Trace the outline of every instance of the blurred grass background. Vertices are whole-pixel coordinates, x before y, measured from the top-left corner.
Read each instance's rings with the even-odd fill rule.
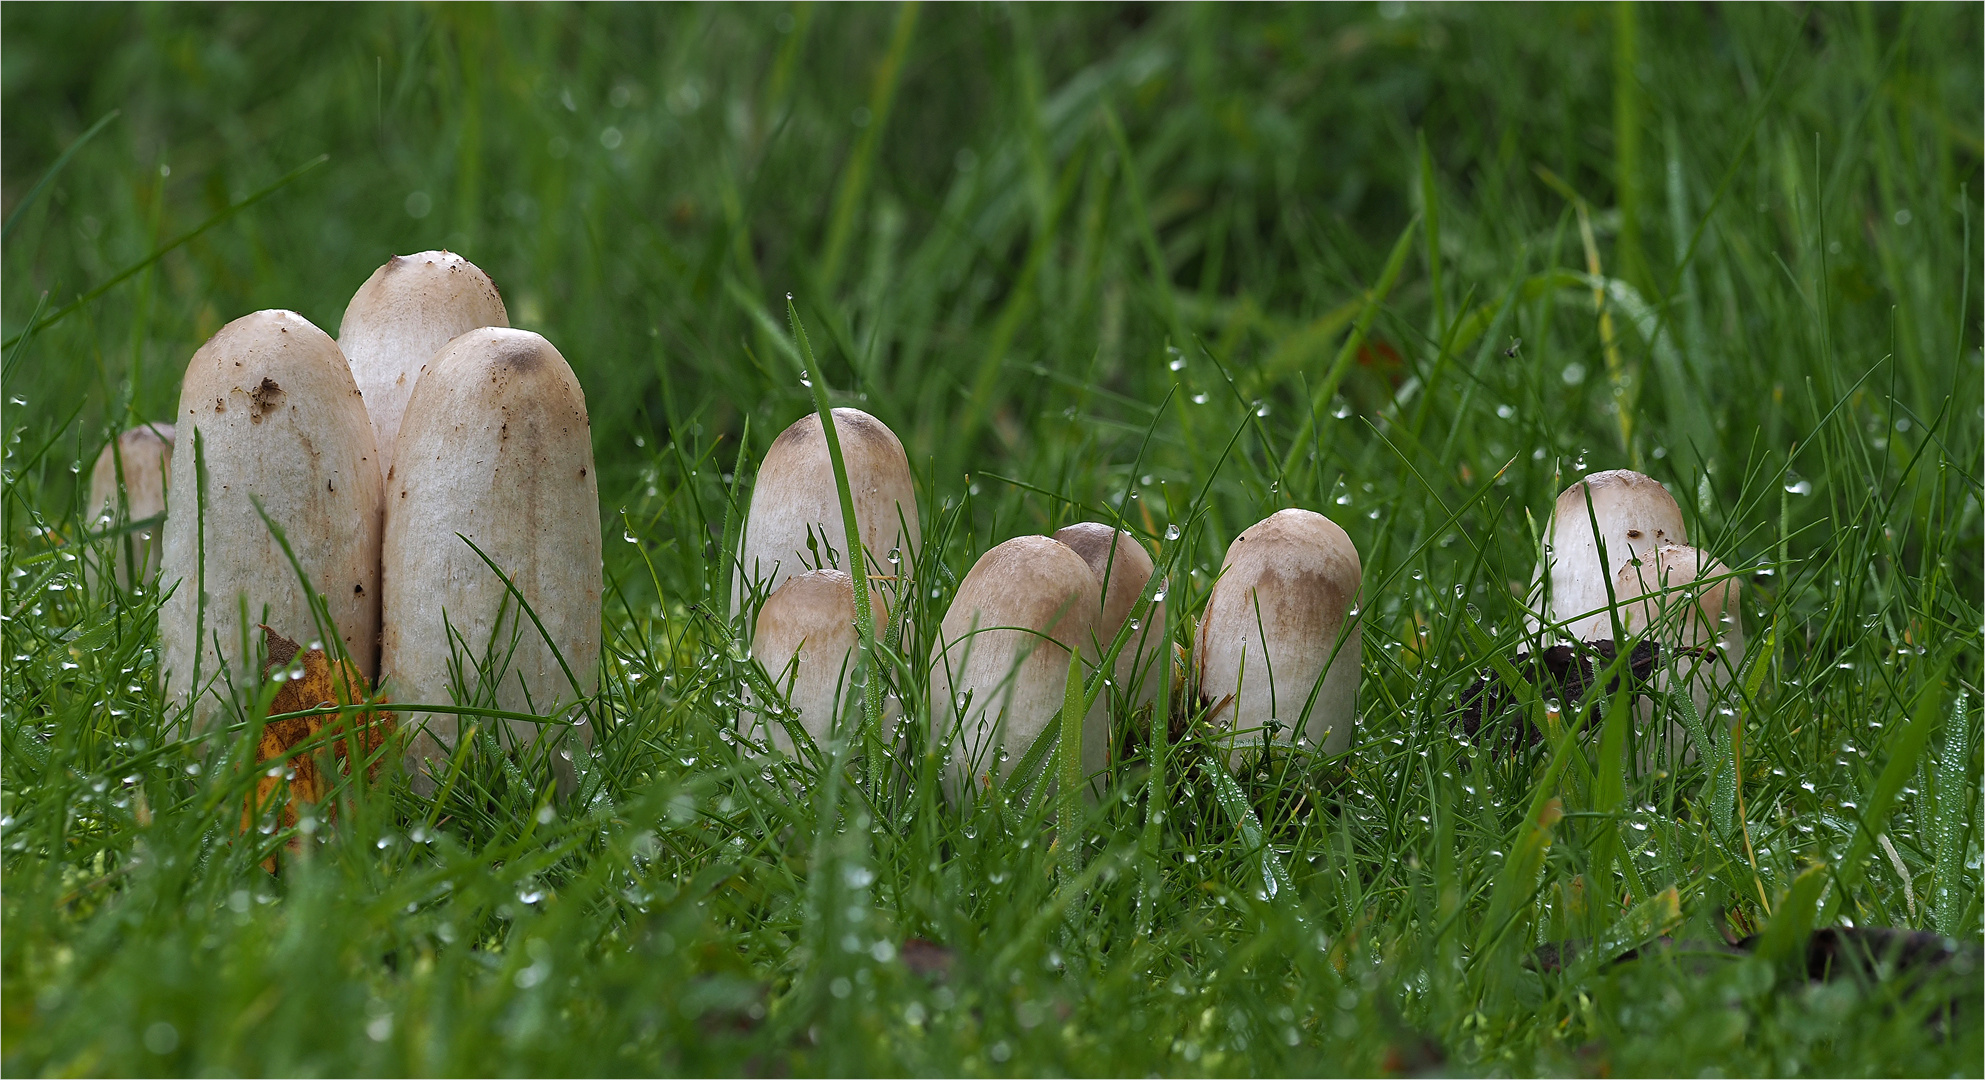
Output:
[[[1770,976],[1637,970],[1559,986],[1497,961],[1453,977],[1455,939],[1471,940],[1542,764],[1466,770],[1445,732],[1489,640],[1507,650],[1549,500],[1580,471],[1640,467],[1676,491],[1696,543],[1745,574],[1752,641],[1775,633],[1746,759],[1764,856],[1695,828],[1682,799],[1702,777],[1647,779],[1628,796],[1666,840],[1646,877],[1679,883],[1692,933],[1792,887],[1807,860],[1866,859],[1859,821],[1898,746],[1925,755],[1892,813],[1895,852],[1846,873],[1824,912],[1977,938],[1977,746],[1958,701],[1979,686],[1981,382],[1977,216],[1981,186],[1981,13],[1973,6],[190,6],[44,5],[0,10],[0,207],[8,217],[0,309],[6,339],[133,266],[142,269],[42,330],[6,363],[10,635],[7,764],[6,1056],[10,1069],[321,1071],[845,1070],[1004,1071],[1597,1070],[1976,1071],[1978,1016],[1926,1040],[1909,1006],[1774,991]],[[344,861],[280,881],[291,912],[225,843],[226,803],[129,739],[161,718],[155,693],[114,717],[126,673],[150,671],[145,604],[49,593],[49,545],[74,534],[77,477],[113,429],[171,414],[186,359],[220,324],[256,308],[291,307],[332,332],[352,291],[389,255],[455,249],[493,275],[516,325],[545,333],[579,373],[594,421],[615,597],[608,636],[622,675],[681,673],[681,692],[617,683],[631,733],[590,856],[532,841],[531,804],[497,801],[430,863],[404,853],[410,803],[352,820]],[[887,925],[940,941],[972,969],[939,991],[883,961],[846,1007],[797,928],[818,914],[801,841],[773,839],[738,808],[771,799],[807,836],[813,812],[746,774],[714,782],[693,764],[728,752],[718,638],[679,627],[707,594],[732,473],[809,407],[784,330],[790,294],[836,393],[899,431],[922,478],[926,515],[958,515],[932,583],[942,595],[994,541],[1116,511],[1155,540],[1206,492],[1204,526],[1187,534],[1190,613],[1235,532],[1284,505],[1328,511],[1360,546],[1370,599],[1362,739],[1342,806],[1284,837],[1312,924],[1260,903],[1208,797],[1129,875],[1173,882],[1168,931],[1108,907],[1019,960],[1003,949],[1056,879],[1024,843],[971,844],[958,821],[875,843]],[[1524,911],[1539,940],[1587,925],[1573,892],[1605,841],[1561,842]],[[149,838],[92,783],[130,768],[183,794]],[[691,796],[711,833],[657,860],[638,837]],[[143,846],[162,854],[122,903],[71,895]],[[551,1004],[523,973],[581,956],[598,981]],[[318,943],[283,938],[343,898],[364,898],[363,924]],[[551,916],[520,900],[542,876],[594,897]],[[680,888],[665,918],[622,893],[621,872]],[[71,646],[102,625],[127,661],[98,675]],[[542,958],[502,932],[435,937],[454,922],[539,927]],[[27,193],[84,131],[116,111],[29,206]],[[320,1041],[243,1042],[326,1014]],[[120,918],[159,943],[119,954]],[[710,1002],[649,1015],[678,990]],[[592,1037],[529,1039],[554,1022]]]

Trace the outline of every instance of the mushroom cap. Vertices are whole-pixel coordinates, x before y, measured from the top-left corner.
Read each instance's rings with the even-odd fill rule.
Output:
[[[1147,586],[1155,568],[1151,555],[1131,534],[1098,522],[1081,522],[1059,529],[1053,537],[1083,557],[1102,590],[1102,608],[1095,630],[1096,641],[1093,650],[1098,657],[1107,650]],[[1164,602],[1158,599],[1118,656],[1114,671],[1116,683],[1138,704],[1147,703],[1155,692],[1157,666],[1161,663],[1159,643],[1164,639],[1165,615]]]
[[[1624,564],[1665,544],[1686,544],[1686,529],[1678,503],[1660,482],[1630,469],[1594,473],[1569,486],[1557,499],[1545,539],[1546,549],[1537,584],[1541,585],[1548,572],[1549,597],[1533,597],[1533,611],[1544,600],[1543,615],[1552,623],[1566,623],[1569,634],[1580,640],[1612,639],[1614,633],[1606,587]],[[1606,547],[1602,566],[1600,542]],[[1600,531],[1595,535],[1593,526],[1595,519]]]
[[[1629,634],[1641,634],[1653,628],[1662,640],[1686,647],[1726,643],[1733,635],[1741,642],[1740,582],[1724,564],[1696,548],[1681,544],[1665,544],[1622,565],[1615,579],[1615,594],[1623,609],[1623,622]],[[1710,582],[1700,588],[1692,587],[1703,578]]]
[[[379,625],[380,481],[371,425],[345,359],[329,336],[295,312],[264,309],[229,322],[192,356],[183,379],[176,428],[198,435],[206,476],[204,506],[198,498],[193,449],[172,456],[171,490],[184,494],[165,526],[160,587],[173,590],[161,609],[160,628],[171,692],[182,703],[190,698],[197,650],[202,696],[195,715],[204,721],[214,708],[205,683],[218,672],[222,654],[237,685],[257,671],[252,658],[239,653],[248,629],[240,623],[240,595],[247,595],[251,617],[268,608],[264,622],[301,641],[318,636],[311,600],[254,504],[255,499],[286,535],[291,550],[316,591],[324,595],[345,652],[368,678],[376,669]]]
[[[471,329],[510,326],[500,294],[487,274],[458,254],[436,250],[394,257],[375,270],[354,294],[342,318],[337,342],[348,361],[374,427],[382,477],[391,473],[401,420],[419,377],[435,354],[450,341]]]
[[[583,390],[560,352],[535,332],[484,327],[461,335],[434,356],[408,404],[387,504],[383,565],[384,619],[381,665],[397,701],[446,702],[455,691],[451,630],[477,659],[496,641],[495,707],[550,716],[597,689],[602,609],[602,547],[596,472]],[[427,726],[409,749],[414,759],[446,755],[435,735],[453,742],[455,716],[408,717],[409,728]],[[503,582],[461,536],[475,543],[506,575],[543,625],[543,632],[519,611]],[[514,720],[509,729],[519,744],[540,736],[540,725]],[[558,655],[579,684],[576,695]],[[576,728],[579,738],[590,739],[590,728]]]
[[[739,575],[734,585],[733,608],[741,613],[754,582],[768,595],[788,579],[818,567],[847,569],[845,529],[831,460],[818,414],[808,414],[792,424],[773,441],[758,471],[740,549]],[[885,585],[892,576],[911,574],[921,543],[915,491],[907,455],[896,435],[877,418],[854,408],[835,408],[833,414],[850,485],[879,625],[885,601],[898,591]],[[888,561],[894,551],[898,564]]]
[[[1194,646],[1202,696],[1215,706],[1214,722],[1234,734],[1229,737],[1230,767],[1239,768],[1245,749],[1257,744],[1272,719],[1281,725],[1273,737],[1282,743],[1292,741],[1300,724],[1304,738],[1328,755],[1347,748],[1354,725],[1362,641],[1353,608],[1361,583],[1361,563],[1353,542],[1340,526],[1321,514],[1298,508],[1283,509],[1244,531],[1229,545],[1220,576],[1209,595]]]
[[[1071,648],[1089,654],[1100,605],[1100,589],[1086,562],[1069,547],[1046,536],[1020,536],[986,551],[961,582],[933,647],[929,682],[933,745],[952,744],[946,789],[955,799],[971,778],[1008,774],[1064,705]],[[1091,774],[1106,766],[1107,722],[1098,723],[1097,709],[1084,719],[1083,765]],[[971,699],[961,712],[958,697],[969,694]]]
[[[837,716],[847,705],[859,675],[852,576],[842,570],[812,570],[788,579],[766,599],[757,616],[752,652],[798,714],[797,720],[815,744],[825,750]],[[740,715],[740,728],[748,734],[761,722],[774,746],[791,755],[795,745],[784,724],[769,718],[761,721],[754,710],[746,709]]]
[[[157,422],[125,430],[101,451],[92,468],[88,509],[93,516],[92,528],[119,520],[138,521],[166,512],[166,497],[175,433],[173,424]],[[158,532],[149,529],[132,535],[139,577],[145,580],[157,567],[160,554]],[[125,581],[128,571],[119,542],[110,558],[118,581]],[[124,503],[119,503],[120,462],[122,472]]]

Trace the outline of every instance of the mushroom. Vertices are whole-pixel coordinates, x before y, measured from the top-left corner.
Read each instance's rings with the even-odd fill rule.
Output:
[[[229,322],[192,356],[183,381],[176,426],[189,432],[189,446],[173,456],[170,488],[179,495],[165,525],[160,587],[171,591],[159,615],[169,693],[203,725],[222,707],[230,685],[241,686],[259,671],[248,644],[254,623],[262,622],[297,640],[329,640],[284,549],[256,509],[255,500],[287,537],[289,550],[322,598],[344,653],[368,679],[376,670],[380,608],[380,480],[371,425],[345,359],[331,338],[294,311],[263,310]]]
[[[1343,529],[1323,515],[1299,508],[1283,509],[1242,532],[1229,547],[1199,625],[1194,655],[1202,697],[1211,703],[1211,720],[1226,731],[1230,769],[1240,769],[1245,749],[1266,730],[1276,742],[1290,743],[1299,733],[1326,756],[1346,749],[1355,725],[1361,646],[1355,603],[1362,577],[1358,551]]]
[[[1544,540],[1544,554],[1532,587],[1530,630],[1537,631],[1536,614],[1551,624],[1562,624],[1575,642],[1614,638],[1607,588],[1620,568],[1636,557],[1654,552],[1660,545],[1687,543],[1685,526],[1677,502],[1657,480],[1630,470],[1612,470],[1588,475],[1559,494]]]
[[[92,468],[88,507],[94,516],[93,525],[108,526],[151,518],[164,513],[175,431],[172,424],[156,423],[131,428],[106,445]],[[158,533],[150,528],[131,535],[131,559],[126,562],[123,542],[112,546],[110,557],[117,582],[130,584],[129,570],[136,568],[136,581],[147,581],[158,568],[160,555]]]
[[[403,416],[420,375],[437,352],[456,337],[474,328],[510,326],[502,300],[490,277],[466,259],[446,251],[427,251],[393,258],[373,272],[351,299],[339,328],[338,343],[350,365],[375,431],[381,476],[389,478]]]
[[[773,441],[759,469],[740,548],[732,607],[741,614],[757,588],[768,596],[790,578],[820,568],[847,570],[845,528],[833,469],[819,416],[811,413],[791,425]],[[897,590],[882,588],[881,582],[911,575],[920,544],[920,527],[912,477],[906,454],[896,435],[877,418],[853,408],[836,408],[833,414],[852,495],[879,629],[886,619],[887,601]]]
[[[852,578],[844,570],[812,570],[788,579],[766,599],[758,614],[753,641],[754,654],[797,715],[797,720],[815,744],[824,750],[837,718],[851,697],[860,676]],[[767,735],[781,751],[791,755],[796,747],[784,724],[774,717],[763,717],[749,704],[740,714],[739,729],[748,735]]]
[[[463,334],[434,356],[407,405],[388,499],[382,567],[384,598],[381,668],[397,701],[475,704],[551,717],[567,714],[597,690],[602,608],[602,541],[590,426],[581,387],[562,355],[539,334],[485,327]],[[409,747],[409,765],[423,789],[434,781],[419,766],[449,754],[459,729],[454,715],[408,715],[409,728],[424,728]],[[508,729],[519,745],[535,741],[540,725],[512,719]],[[553,759],[562,790],[570,790],[569,750]],[[573,715],[582,742],[591,740],[581,716]],[[504,576],[500,578],[464,538],[485,553]],[[536,620],[519,609],[512,587],[528,604]]]
[[[1666,544],[1623,565],[1615,578],[1615,593],[1621,606],[1623,627],[1631,636],[1648,635],[1663,663],[1655,677],[1656,688],[1666,691],[1678,686],[1686,687],[1698,716],[1708,722],[1711,702],[1735,680],[1747,650],[1740,609],[1740,583],[1725,565],[1696,548],[1680,544]],[[1670,745],[1679,745],[1680,729],[1670,724]]]
[[[1086,562],[1069,547],[1045,536],[1022,536],[1005,541],[983,554],[960,584],[933,646],[929,681],[933,747],[951,746],[945,781],[946,795],[958,801],[969,788],[1009,775],[1033,743],[1059,714],[1065,699],[1071,649],[1081,649],[1087,657],[1100,613],[1100,589]],[[1085,773],[1093,774],[1107,766],[1107,714],[1100,702],[1083,721],[1082,764]]]
[[[1094,631],[1093,653],[1099,657],[1107,652],[1146,587],[1154,571],[1154,562],[1144,547],[1128,533],[1098,522],[1082,522],[1059,529],[1053,537],[1083,557],[1102,590],[1101,612]],[[1113,671],[1114,681],[1133,705],[1148,704],[1156,693],[1158,666],[1163,660],[1165,633],[1165,604],[1161,592],[1142,621],[1134,629],[1119,654]]]

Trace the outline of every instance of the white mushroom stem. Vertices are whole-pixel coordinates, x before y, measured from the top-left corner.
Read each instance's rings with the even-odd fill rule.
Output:
[[[1631,637],[1645,636],[1659,648],[1656,687],[1666,692],[1683,686],[1703,723],[1714,727],[1711,707],[1735,680],[1745,657],[1747,645],[1741,618],[1741,585],[1726,566],[1705,553],[1687,545],[1668,544],[1621,567],[1614,583],[1625,629]],[[1681,736],[1680,728],[1670,725],[1671,744]]]
[[[141,521],[166,512],[167,481],[170,475],[175,429],[171,423],[141,425],[123,432],[102,450],[92,468],[88,506],[92,515],[89,527],[98,531],[128,522]],[[135,567],[138,581],[147,581],[160,565],[160,530],[155,527],[128,535],[131,557],[127,565],[125,538],[106,548],[106,556],[114,565],[114,576],[119,583],[130,584],[129,571]]]
[[[381,667],[396,701],[474,704],[570,721],[583,742],[592,736],[579,703],[597,690],[602,608],[602,550],[597,485],[584,395],[568,363],[547,340],[527,331],[487,328],[463,334],[435,356],[409,402],[401,432],[393,486],[388,491],[383,569],[386,608]],[[425,786],[418,766],[447,756],[460,728],[454,715],[412,713],[405,723],[426,729],[410,747],[410,763]],[[539,724],[507,720],[512,743],[529,745],[542,734]],[[564,788],[571,781],[570,748],[560,748],[552,763]],[[512,587],[536,614],[536,623],[520,609]],[[506,575],[500,578],[464,537]],[[545,724],[545,735],[564,730]]]
[[[1615,636],[1607,589],[1621,568],[1634,558],[1652,553],[1662,545],[1686,543],[1685,525],[1674,497],[1656,480],[1631,470],[1614,470],[1589,475],[1560,493],[1545,535],[1543,555],[1531,588],[1529,629],[1537,632],[1537,613],[1551,624],[1564,624],[1569,635],[1579,641],[1610,640]]]
[[[741,614],[754,590],[768,596],[790,578],[815,569],[848,569],[846,532],[834,474],[819,416],[811,413],[789,426],[771,445],[759,469],[740,546],[738,574],[734,580],[733,609]],[[859,409],[836,408],[833,415],[850,486],[878,629],[885,624],[900,582],[911,574],[920,546],[920,528],[911,470],[901,443],[885,424]]]
[[[1072,648],[1088,653],[1100,607],[1100,590],[1087,564],[1070,547],[1044,536],[1023,536],[1006,541],[985,553],[961,582],[933,648],[929,683],[933,746],[951,746],[945,789],[953,800],[1009,774],[1063,708]],[[1108,716],[1100,702],[1084,719],[1081,767],[1091,776],[1107,765]]]
[[[836,720],[855,697],[861,674],[858,658],[852,578],[844,570],[814,570],[788,579],[762,604],[754,630],[753,654],[796,715],[797,722],[824,754]],[[740,729],[752,738],[768,738],[778,749],[790,755],[795,751],[794,741],[780,718],[761,711],[750,701],[740,714]]]
[[[390,475],[403,416],[422,371],[439,350],[459,335],[480,327],[509,327],[508,315],[494,283],[484,272],[459,255],[445,251],[427,251],[393,258],[373,272],[352,298],[340,324],[338,343],[347,358],[373,425],[382,478]]]
[[[1061,528],[1053,537],[1083,557],[1102,590],[1102,606],[1092,650],[1098,656],[1105,654],[1134,610],[1156,568],[1150,554],[1130,534],[1097,522],[1084,522]],[[1165,610],[1162,592],[1133,629],[1118,657],[1113,671],[1114,681],[1131,705],[1149,704],[1156,692],[1160,665],[1164,663]]]
[[[172,457],[171,487],[176,496],[165,529],[160,588],[172,590],[160,613],[169,691],[177,702],[192,705],[195,722],[212,720],[228,692],[221,672],[239,688],[260,674],[253,653],[257,622],[305,643],[322,634],[307,591],[254,503],[286,534],[290,549],[315,590],[321,593],[340,641],[324,640],[327,651],[342,650],[369,679],[376,670],[379,625],[380,481],[371,426],[344,358],[328,335],[294,312],[266,309],[228,323],[192,357],[184,378],[175,427],[188,441]]]
[[[1282,510],[1241,533],[1230,545],[1198,628],[1195,653],[1201,695],[1213,706],[1212,721],[1227,732],[1230,769],[1240,769],[1250,749],[1261,746],[1265,731],[1277,742],[1289,743],[1299,735],[1325,755],[1347,749],[1355,726],[1361,647],[1356,607],[1362,569],[1356,548],[1343,529],[1319,513],[1293,508]]]

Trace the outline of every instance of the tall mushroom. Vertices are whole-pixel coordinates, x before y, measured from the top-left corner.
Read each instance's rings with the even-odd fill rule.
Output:
[[[509,327],[507,313],[495,285],[485,273],[460,255],[438,250],[394,257],[372,273],[350,300],[339,329],[338,344],[348,360],[374,429],[382,477],[388,477],[395,460],[395,447],[404,414],[421,373],[437,352],[455,337],[480,327]]]
[[[852,578],[844,570],[812,570],[788,579],[766,599],[757,616],[752,651],[796,714],[797,722],[824,752],[836,719],[856,694],[860,673]],[[769,736],[774,745],[789,755],[795,751],[794,741],[779,717],[763,715],[753,702],[740,712],[740,729],[752,737]]]
[[[1610,640],[1615,636],[1608,598],[1608,584],[1628,561],[1653,552],[1662,545],[1686,543],[1686,529],[1677,502],[1659,482],[1643,474],[1625,469],[1590,474],[1559,494],[1545,537],[1544,557],[1538,568],[1531,595],[1532,631],[1537,630],[1536,614],[1553,624],[1563,624],[1574,641]]]
[[[91,527],[105,527],[152,518],[165,512],[167,484],[170,473],[175,430],[171,423],[144,424],[123,432],[99,454],[92,468],[88,506],[94,516]],[[147,581],[158,568],[160,556],[159,530],[146,528],[128,536],[130,558],[127,563],[125,541],[116,542],[106,554],[115,567],[114,578],[125,585],[131,583],[130,571],[136,570],[136,581]]]
[[[368,679],[376,670],[380,591],[380,479],[370,422],[343,356],[329,336],[294,311],[264,310],[233,320],[195,353],[183,379],[176,430],[189,433],[188,445],[172,456],[171,486],[176,502],[165,525],[160,588],[172,590],[160,613],[160,629],[170,694],[204,724],[224,705],[229,682],[241,686],[259,672],[250,641],[256,623],[265,623],[291,638],[331,642],[283,548],[257,511],[256,502],[287,538],[289,549],[323,600],[343,651]]]
[[[1663,691],[1685,686],[1698,715],[1708,723],[1711,703],[1734,681],[1744,659],[1747,645],[1741,618],[1739,581],[1725,565],[1698,549],[1680,544],[1666,544],[1623,565],[1616,576],[1615,591],[1622,608],[1623,628],[1632,636],[1646,635],[1655,644],[1660,660],[1655,686]],[[1670,725],[1671,744],[1680,737],[1680,730]]]
[[[381,664],[388,687],[398,701],[475,704],[570,721],[590,741],[578,703],[597,690],[602,608],[601,528],[589,422],[582,389],[564,358],[546,339],[527,331],[485,327],[462,334],[433,358],[407,406],[387,506],[383,566],[385,628]],[[408,727],[426,726],[409,750],[418,785],[431,784],[418,765],[447,755],[459,731],[455,715],[408,715]],[[514,742],[528,744],[539,736],[539,724],[507,720]],[[552,759],[562,787],[570,786],[570,765],[562,754]],[[480,548],[503,574],[500,578],[474,549]],[[512,589],[531,609],[522,612]]]
[[[1082,522],[1059,529],[1053,537],[1083,557],[1103,593],[1092,649],[1098,657],[1105,653],[1131,614],[1155,570],[1150,553],[1130,534],[1096,522]],[[1157,690],[1159,666],[1166,662],[1164,601],[1160,593],[1147,614],[1134,629],[1119,654],[1113,673],[1114,681],[1133,705],[1149,704]]]
[[[1086,562],[1069,547],[1045,536],[1019,536],[995,546],[981,557],[960,584],[933,646],[929,681],[932,747],[951,746],[945,791],[956,801],[964,791],[1009,775],[1032,744],[1059,714],[1064,702],[1071,650],[1088,651],[1100,609],[1100,589]],[[1081,743],[1084,772],[1091,775],[1107,766],[1107,719],[1098,707],[1086,715]]]
[[[733,597],[734,609],[741,613],[755,588],[768,596],[788,579],[815,569],[847,569],[845,529],[833,470],[819,416],[811,414],[791,424],[770,446],[759,470],[742,539]],[[877,418],[854,408],[835,408],[833,414],[855,508],[878,629],[898,589],[887,585],[911,574],[920,545],[920,530],[914,486],[907,457],[897,436]]]
[[[1289,743],[1299,734],[1326,755],[1347,748],[1355,725],[1361,651],[1359,625],[1354,607],[1362,578],[1358,551],[1344,530],[1325,516],[1297,507],[1278,512],[1242,532],[1227,549],[1220,576],[1209,595],[1194,646],[1201,695],[1212,705],[1212,721],[1226,732],[1230,768],[1239,770],[1249,746],[1259,745],[1265,732],[1278,742]]]

